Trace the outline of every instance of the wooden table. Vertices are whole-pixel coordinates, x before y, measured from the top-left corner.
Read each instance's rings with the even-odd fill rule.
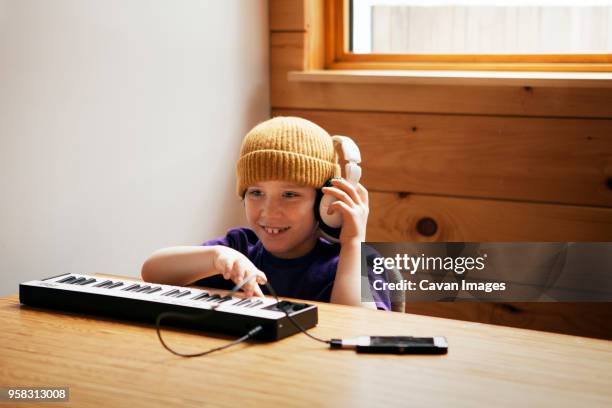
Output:
[[[113,406],[147,407],[156,406],[220,407],[305,406],[311,407],[478,406],[612,406],[612,341],[601,340],[430,317],[319,303],[319,325],[310,332],[321,337],[351,337],[359,335],[445,335],[449,342],[449,354],[445,356],[403,356],[358,354],[350,350],[331,350],[301,334],[273,343],[247,343],[200,358],[183,358],[175,356],[162,349],[153,326],[36,309],[20,305],[17,294],[0,299],[0,386],[69,386],[70,403],[48,403],[52,406],[90,407]],[[185,352],[195,352],[226,343],[227,337],[201,335],[194,332],[166,330],[164,338],[174,347]],[[41,404],[19,403],[19,407]]]

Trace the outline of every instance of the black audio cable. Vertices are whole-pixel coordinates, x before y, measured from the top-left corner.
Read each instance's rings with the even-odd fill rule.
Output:
[[[181,320],[197,321],[210,317],[218,305],[214,305],[211,309],[204,311],[204,313],[196,315],[174,312],[163,312],[159,314],[156,320],[156,332],[159,340],[164,348],[173,354],[183,357],[198,357],[222,350],[243,342],[253,337],[264,328],[260,325],[255,327],[248,332],[243,336],[224,345],[201,352],[197,353],[182,353],[174,350],[166,344],[161,335],[161,321],[166,318],[173,318]],[[327,344],[332,344],[332,339],[328,340],[322,339],[311,334],[305,329],[289,314],[288,309],[289,304],[282,304],[270,283],[266,281],[265,285],[270,293],[275,299],[277,303],[277,308],[284,312],[290,322],[300,331],[312,339]],[[228,295],[230,296],[237,292],[241,286],[249,280],[248,279],[240,285],[237,285]]]

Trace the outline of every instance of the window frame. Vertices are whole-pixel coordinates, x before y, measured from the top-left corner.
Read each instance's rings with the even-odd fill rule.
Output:
[[[349,37],[349,0],[324,0],[324,25],[325,51],[324,68],[332,70],[448,70],[469,71],[473,70],[484,71],[539,71],[572,72],[612,72],[612,54],[531,54],[527,55],[515,54],[400,54],[355,54],[348,51]]]

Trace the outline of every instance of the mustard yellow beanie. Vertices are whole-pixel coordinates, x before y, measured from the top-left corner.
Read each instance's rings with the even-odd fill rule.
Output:
[[[334,148],[331,136],[322,128],[314,123],[305,119],[296,117],[276,117],[256,125],[244,138],[236,168],[237,182],[237,192],[239,196],[243,197],[248,186],[260,181],[279,180],[294,182],[298,184],[319,188],[330,178],[340,176],[340,167],[337,163],[337,155]]]

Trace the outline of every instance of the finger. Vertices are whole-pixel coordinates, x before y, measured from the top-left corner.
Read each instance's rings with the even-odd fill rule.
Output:
[[[246,292],[248,296],[263,296],[263,291],[262,293],[261,289],[255,280],[251,280],[244,288],[246,289],[245,294]]]
[[[356,188],[358,193],[361,198],[363,203],[367,205],[369,201],[369,197],[368,190],[362,184],[358,183],[357,188]]]
[[[260,287],[256,285],[255,284],[254,291],[254,295],[258,297],[265,297]]]
[[[234,291],[239,289],[244,293],[246,297],[248,297],[252,296],[252,290],[253,290],[251,282],[247,280],[243,280],[243,281],[236,283],[238,284],[234,287]]]
[[[240,281],[245,279],[246,275],[246,269],[247,269],[243,262],[239,260],[234,263],[234,267],[232,269],[232,276],[233,280],[237,280]]]
[[[236,286],[231,290],[236,291],[244,287],[244,288],[248,288],[252,283],[252,282],[256,277],[255,273],[241,278],[237,277],[232,278],[236,284]]]
[[[267,281],[267,276],[261,271],[257,271],[256,274],[256,282],[260,285],[264,285]]]
[[[345,192],[339,189],[340,188],[330,187],[325,187],[321,190],[326,194],[329,194],[335,197],[339,200],[346,203],[347,205],[352,206],[356,205],[355,201]]]
[[[242,288],[242,289],[247,297],[256,296],[257,290],[259,287],[255,282],[251,281]]]
[[[233,262],[228,259],[223,261],[221,265],[222,269],[221,273],[222,272],[224,279],[230,279],[231,277],[231,272],[233,268]]]
[[[339,178],[335,178],[337,179],[332,179],[332,184],[338,187],[345,192],[359,205],[362,201],[357,191],[357,187],[345,179]]]
[[[343,214],[347,214],[350,216],[352,213],[352,208],[350,207],[345,203],[341,201],[337,201],[333,203],[332,203],[330,207],[331,208],[332,206],[334,210],[338,210],[339,211]]]

